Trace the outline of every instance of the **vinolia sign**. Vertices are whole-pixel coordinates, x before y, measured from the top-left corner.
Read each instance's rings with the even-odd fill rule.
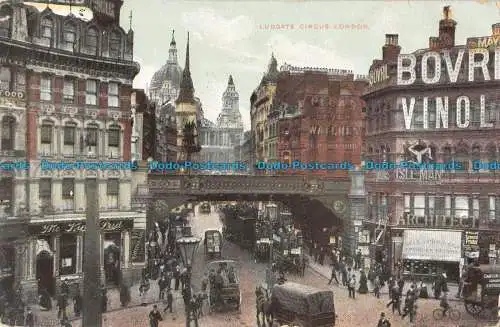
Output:
[[[397,85],[404,86],[412,85],[418,80],[426,84],[436,84],[442,81],[442,71],[445,72],[447,81],[452,84],[458,83],[471,83],[476,81],[479,75],[481,81],[500,80],[500,47],[496,47],[493,58],[488,50],[483,48],[465,49],[459,49],[454,61],[449,50],[445,50],[440,53],[432,51],[423,54],[420,61],[421,69],[421,74],[417,77],[417,56],[413,54],[402,54],[398,56],[397,73]],[[486,120],[486,95],[481,95],[477,98],[471,100],[468,96],[462,95],[450,100],[447,96],[434,98],[435,108],[435,124],[432,128],[441,129],[447,129],[450,106],[456,111],[456,127],[464,129],[470,127],[471,103],[480,109],[480,128],[490,128],[494,125]],[[398,99],[402,108],[406,130],[411,130],[417,99],[421,104],[423,111],[423,129],[429,128],[429,97],[422,98],[410,97],[411,98],[402,97]],[[487,66],[491,60],[494,65],[494,72],[492,77]],[[441,69],[441,62],[445,62],[446,70]],[[462,65],[466,54],[468,64]],[[464,75],[468,78],[459,80],[460,75]],[[431,72],[427,68],[431,66]],[[466,71],[462,73],[462,67]]]

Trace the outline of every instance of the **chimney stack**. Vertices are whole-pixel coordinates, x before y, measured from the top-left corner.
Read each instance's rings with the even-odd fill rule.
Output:
[[[500,35],[500,23],[497,23],[492,25],[492,35],[496,36],[499,35]]]
[[[439,23],[439,39],[441,48],[450,48],[455,46],[455,33],[457,22],[452,19],[452,12],[450,6],[444,6],[443,9],[443,19]]]
[[[398,34],[386,34],[385,37],[385,44],[382,49],[382,58],[384,62],[389,61],[395,61],[400,53],[401,49],[401,48],[398,44]]]

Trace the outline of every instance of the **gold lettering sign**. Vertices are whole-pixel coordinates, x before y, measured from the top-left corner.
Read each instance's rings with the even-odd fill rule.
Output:
[[[417,216],[409,214],[405,214],[404,216],[400,218],[399,223],[400,226],[415,227],[432,227],[437,228],[442,227],[446,227],[453,228],[451,227],[466,228],[476,228],[478,224],[478,220],[473,217],[453,217],[441,215],[429,216]]]
[[[500,43],[500,35],[494,35],[492,36],[476,38],[471,38],[467,39],[467,44],[469,48],[484,48],[497,47]]]
[[[86,222],[70,222],[68,223],[63,223],[45,224],[40,226],[39,233],[42,234],[67,233],[82,233],[86,232]],[[108,232],[121,231],[129,227],[126,223],[132,224],[132,221],[114,221],[104,220],[100,222],[100,227],[102,231]]]
[[[387,64],[382,66],[374,69],[370,71],[368,78],[369,78],[369,82],[370,86],[380,83],[388,79],[389,79]]]

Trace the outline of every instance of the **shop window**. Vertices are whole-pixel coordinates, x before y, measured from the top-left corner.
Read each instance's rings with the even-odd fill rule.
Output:
[[[59,275],[70,275],[76,273],[77,241],[77,236],[74,234],[62,234],[60,240],[60,256]]]
[[[11,37],[12,27],[12,22],[13,12],[12,8],[6,5],[5,5],[1,7],[0,12],[0,37],[4,37],[8,38]]]
[[[119,87],[118,83],[109,83],[108,86],[108,107],[112,107],[117,108],[119,107]]]
[[[41,77],[40,86],[40,100],[45,101],[51,101],[52,99],[52,80],[51,76],[43,76]]]
[[[417,217],[424,217],[425,215],[425,195],[415,195],[414,198],[414,202],[413,215]]]
[[[15,119],[11,116],[4,116],[2,119],[2,133],[1,146],[1,150],[13,150],[14,148],[15,132]]]
[[[75,152],[76,132],[76,124],[72,123],[67,123],[64,127],[64,143],[63,154],[66,156],[74,156]]]
[[[98,38],[98,31],[94,28],[92,27],[87,30],[86,37],[86,46],[89,52],[94,55],[97,54]]]
[[[115,31],[111,33],[109,44],[109,53],[110,57],[115,58],[120,58],[121,56],[121,44],[122,39],[120,33],[116,31]]]
[[[43,121],[42,124],[40,131],[41,153],[43,155],[50,155],[52,154],[53,134],[53,123],[50,121]]]
[[[108,132],[108,153],[111,158],[118,158],[120,153],[120,127],[117,125],[113,125],[109,127]]]
[[[10,68],[8,67],[1,67],[0,70],[0,90],[5,91],[11,91],[12,87],[12,73]]]
[[[494,196],[489,196],[489,201],[488,216],[490,221],[496,219],[496,197]]]
[[[98,141],[97,143],[98,137],[98,126],[94,124],[89,124],[86,129],[85,138],[85,144],[86,150],[85,150],[88,154],[89,156],[94,157],[97,155],[98,147],[97,148]]]
[[[108,208],[112,209],[116,209],[119,208],[119,179],[108,179],[107,182],[107,198]]]
[[[51,209],[52,207],[52,180],[49,178],[41,178],[39,182],[39,197],[41,204],[42,211],[47,211]]]
[[[96,106],[97,104],[97,81],[95,80],[87,80],[86,83],[86,103],[87,105]]]
[[[63,210],[67,211],[71,211],[74,210],[74,192],[75,180],[71,178],[64,178],[62,182],[62,192],[63,206]]]
[[[455,217],[464,218],[468,218],[469,216],[469,197],[467,196],[456,196],[455,199],[455,206],[454,211],[455,213]]]
[[[65,79],[64,81],[63,94],[63,99],[65,103],[74,103],[75,93],[75,81],[71,79]]]
[[[444,199],[444,215],[447,217],[451,217],[451,197],[450,195],[446,195]]]

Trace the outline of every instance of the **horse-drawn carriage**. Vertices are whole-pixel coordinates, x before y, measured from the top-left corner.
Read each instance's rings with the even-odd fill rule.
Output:
[[[267,296],[267,291],[261,287],[256,289],[257,301],[257,322],[259,326],[267,326],[270,322],[277,323],[281,326],[285,325],[303,327],[330,327],[334,326],[336,317],[333,294],[332,290],[323,290],[300,284],[290,282],[286,282],[282,284],[274,285],[271,291],[270,297]],[[260,319],[261,315],[265,316],[262,325]]]
[[[205,233],[204,242],[205,252],[205,256],[212,258],[215,257],[221,257],[222,237],[221,233],[217,230],[211,230],[213,229],[209,230],[206,230]]]
[[[464,303],[466,311],[473,316],[477,317],[484,313],[492,315],[495,319],[498,319],[498,312],[500,289],[500,265],[478,265],[467,268],[466,277],[463,289]]]
[[[208,287],[209,293],[208,297],[209,311],[212,312],[216,311],[241,310],[241,295],[239,274],[240,270],[240,266],[238,262],[233,260],[219,260],[208,263],[207,268],[209,275]]]

